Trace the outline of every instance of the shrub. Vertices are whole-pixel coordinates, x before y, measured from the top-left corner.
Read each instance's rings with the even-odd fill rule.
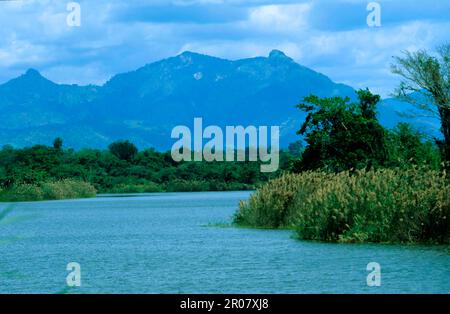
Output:
[[[143,193],[162,192],[164,188],[160,185],[156,183],[152,182],[146,182],[148,183],[138,184],[119,184],[108,190],[109,193]]]
[[[53,200],[95,197],[96,191],[92,185],[83,181],[75,180],[66,179],[58,181],[46,182],[38,184],[17,184],[0,192],[0,200],[9,202],[30,201]]]
[[[0,200],[6,202],[30,201],[39,201],[44,199],[43,193],[41,189],[37,185],[31,184],[16,184],[11,187],[2,191],[0,195]]]
[[[125,141],[118,141],[111,143],[108,147],[110,152],[119,159],[129,161],[135,157],[138,152],[138,150],[136,146],[132,143],[127,140],[123,140]]]
[[[308,172],[301,175],[286,174],[277,179],[269,181],[266,185],[264,185],[253,194],[251,196],[248,202],[241,202],[239,210],[235,217],[235,221],[240,225],[255,226],[266,228],[273,228],[286,227],[290,224],[289,219],[288,211],[295,196],[300,193],[306,193],[314,188],[315,184],[319,184],[314,180],[321,180],[323,176],[317,176],[317,174],[312,172]]]
[[[208,182],[204,181],[190,180],[184,180],[176,179],[167,183],[166,187],[166,191],[171,192],[190,192],[203,191],[207,191],[209,190],[209,186]]]
[[[284,228],[293,228],[301,239],[347,242],[399,242],[404,243],[427,242],[450,243],[450,186],[446,174],[437,171],[413,168],[408,170],[386,170],[346,172],[335,174],[320,172],[307,172],[300,174],[289,174],[272,181],[257,191],[248,202],[242,202],[234,218],[237,224],[259,227]]]

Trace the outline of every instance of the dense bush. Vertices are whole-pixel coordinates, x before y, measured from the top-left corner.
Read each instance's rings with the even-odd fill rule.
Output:
[[[389,168],[395,167],[408,168],[412,166],[425,166],[431,169],[437,170],[441,168],[442,161],[439,149],[435,142],[430,141],[426,136],[419,131],[415,129],[410,125],[406,123],[399,123],[393,130],[386,130],[386,144],[388,155],[385,166]]]
[[[109,145],[109,150],[113,155],[122,160],[126,160],[128,161],[135,157],[138,152],[138,150],[136,146],[132,143],[127,140],[123,140],[125,141],[117,141]]]
[[[147,183],[139,184],[120,184],[116,185],[108,191],[111,193],[145,193],[160,192],[164,191],[164,187],[160,185],[153,182],[145,182]]]
[[[81,198],[95,197],[96,191],[92,185],[83,181],[64,179],[64,180],[49,182],[45,182],[38,184],[16,184],[6,189],[0,190],[0,201],[9,202],[30,201],[53,200]]]
[[[30,201],[37,201],[44,200],[42,189],[38,186],[33,184],[18,184],[11,187],[7,189],[2,190],[0,194],[0,201],[7,202]]]
[[[216,180],[207,181],[203,180],[184,180],[176,179],[165,184],[165,191],[172,192],[189,192],[212,191],[221,191],[244,190],[250,190],[255,188],[255,185],[238,182],[224,182]]]
[[[293,172],[299,172],[313,170],[326,170],[332,172],[339,172],[352,169],[389,168],[399,167],[406,168],[415,165],[424,165],[433,169],[440,169],[441,159],[441,153],[436,142],[432,142],[410,125],[406,123],[400,123],[392,130],[383,128],[376,117],[376,106],[380,98],[366,89],[357,91],[359,101],[355,103],[348,98],[335,97],[331,98],[320,98],[313,95],[304,98],[304,102],[297,106],[308,114],[298,133],[304,135],[307,145],[298,160],[294,161]]]
[[[302,103],[296,107],[306,112],[307,116],[298,133],[304,136],[307,144],[301,158],[295,165],[295,171],[299,172],[309,170],[324,169],[337,172],[344,171],[352,168],[357,169],[362,169],[366,167],[382,167],[387,159],[385,137],[385,130],[376,118],[376,105],[380,99],[380,95],[374,95],[368,90],[357,90],[358,103],[351,102],[350,98],[333,97],[329,98],[323,98],[313,95],[304,98]]]
[[[241,202],[240,208],[235,217],[235,222],[240,225],[270,228],[293,228],[301,239],[347,242],[395,242],[406,243],[425,242],[450,243],[450,186],[447,175],[438,171],[415,168],[405,170],[385,169],[387,170],[344,172],[334,174],[317,171],[285,175],[272,181],[257,191],[248,202]]]

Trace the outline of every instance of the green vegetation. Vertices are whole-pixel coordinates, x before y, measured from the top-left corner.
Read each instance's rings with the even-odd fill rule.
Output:
[[[144,192],[205,191],[245,190],[254,189],[271,178],[277,177],[284,169],[288,169],[295,157],[288,152],[280,152],[280,170],[275,173],[261,173],[259,162],[175,162],[172,158],[170,152],[158,152],[153,149],[147,149],[140,152],[130,141],[119,141],[111,144],[108,150],[85,149],[80,151],[75,151],[71,149],[63,149],[62,139],[58,138],[54,142],[53,147],[38,145],[29,148],[15,149],[10,146],[5,146],[0,151],[0,201],[23,201],[70,198],[90,197],[95,195],[95,190],[101,193],[140,193]],[[290,150],[295,152],[295,147]]]
[[[350,99],[338,97],[328,98],[320,98],[313,95],[305,98],[303,103],[296,107],[309,113],[298,134],[306,136],[307,146],[300,161],[295,166],[295,171],[302,171],[316,169],[326,169],[332,171],[341,171],[353,168],[359,169],[368,166],[382,166],[387,159],[384,139],[385,131],[376,118],[375,106],[380,99],[379,95],[373,95],[367,90],[358,90],[359,103],[350,103]]]
[[[135,157],[138,152],[138,150],[136,146],[130,142],[126,140],[127,141],[118,141],[113,143],[109,145],[109,151],[115,156],[121,160],[131,161],[129,160],[131,160]]]
[[[4,190],[0,190],[0,201],[6,202],[29,201],[54,200],[95,197],[96,191],[94,187],[89,183],[77,180],[64,179],[59,181],[49,182],[44,182],[37,184],[15,184]]]
[[[416,166],[425,166],[431,169],[438,170],[442,167],[442,157],[438,145],[430,140],[426,140],[424,135],[410,126],[409,124],[404,123],[400,123],[392,130],[385,133],[385,144],[387,151],[387,158],[384,164],[385,167],[390,168],[400,168],[407,169]]]
[[[423,50],[412,52],[405,51],[403,57],[396,57],[395,62],[392,66],[392,72],[402,77],[402,81],[396,91],[397,97],[415,105],[419,108],[426,111],[440,119],[443,140],[438,140],[437,142],[442,152],[443,159],[450,165],[450,43],[437,48],[437,54],[434,56]]]
[[[367,90],[359,90],[359,103],[351,103],[349,99],[309,96],[297,107],[308,112],[307,118],[298,133],[306,136],[307,145],[302,155],[293,163],[292,172],[271,181],[256,191],[246,203],[242,201],[233,221],[238,225],[261,228],[286,228],[294,230],[300,239],[340,242],[450,243],[450,182],[441,161],[446,159],[436,142],[426,141],[423,135],[407,124],[400,124],[393,130],[383,129],[376,117],[376,105],[380,98]]]
[[[267,228],[286,228],[293,229],[301,239],[341,242],[386,242],[415,243],[419,242],[450,243],[450,186],[446,174],[433,170],[413,168],[406,170],[383,169],[379,170],[332,173],[320,171],[309,171],[298,174],[287,174],[270,182],[253,194],[248,202],[241,202],[240,208],[235,217],[235,221],[238,225]]]
[[[294,162],[293,172],[299,172],[318,169],[335,172],[353,169],[390,168],[397,167],[407,168],[415,165],[426,166],[436,169],[440,169],[441,155],[437,144],[425,139],[424,135],[412,128],[409,124],[401,123],[391,131],[382,127],[376,117],[376,105],[381,97],[372,94],[367,89],[358,91],[359,103],[351,103],[349,99],[337,97],[331,98],[319,98],[315,96],[306,97],[303,103],[296,107],[309,113],[298,134],[306,136],[307,146],[300,158]]]

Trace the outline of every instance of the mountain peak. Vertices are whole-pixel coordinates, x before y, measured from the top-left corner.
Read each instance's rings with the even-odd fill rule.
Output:
[[[191,51],[184,51],[178,56],[183,57],[209,57],[209,56],[199,53]]]
[[[18,77],[9,81],[8,83],[13,84],[24,84],[28,85],[31,84],[37,86],[48,86],[49,84],[53,85],[57,85],[40,74],[40,72],[35,69],[31,68],[25,72],[25,73]]]
[[[185,50],[187,51],[183,51],[180,55],[194,55],[199,54],[191,51]]]
[[[51,82],[46,78],[37,70],[33,68],[29,68],[24,74],[19,77],[20,78],[23,80],[37,82]]]
[[[189,51],[183,51],[182,53],[177,56],[183,63],[192,64],[193,61],[202,59],[202,58],[206,56],[195,52]]]
[[[42,76],[39,71],[38,71],[35,69],[31,68],[29,69],[25,72],[24,76],[31,77],[37,77],[42,78]]]
[[[273,59],[278,58],[278,59],[280,58],[284,58],[289,59],[291,58],[287,57],[285,53],[279,50],[275,49],[271,51],[269,55],[269,58]]]

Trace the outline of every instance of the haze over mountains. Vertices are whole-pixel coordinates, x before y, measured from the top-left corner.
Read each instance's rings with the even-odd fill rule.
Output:
[[[63,137],[65,146],[77,149],[85,147],[103,148],[113,141],[119,139],[129,139],[140,147],[154,147],[160,150],[170,149],[175,140],[170,137],[171,129],[178,125],[192,126],[194,117],[202,117],[205,125],[218,125],[223,127],[227,125],[281,125],[281,146],[299,139],[295,133],[306,115],[295,107],[305,95],[314,94],[321,96],[348,96],[354,99],[355,93],[352,87],[334,82],[324,75],[296,63],[281,51],[273,50],[268,57],[260,57],[231,61],[186,51],[177,56],[146,65],[134,71],[116,75],[102,86],[84,86],[57,84],[43,77],[38,71],[31,69],[24,74],[0,86],[0,145],[9,144],[17,147],[51,143],[55,137]],[[412,107],[391,99],[382,102],[379,107],[379,118],[386,127],[393,127],[398,121],[409,121],[435,137],[438,133],[438,122],[430,119],[415,118],[411,120],[397,115],[396,110],[409,112]]]

